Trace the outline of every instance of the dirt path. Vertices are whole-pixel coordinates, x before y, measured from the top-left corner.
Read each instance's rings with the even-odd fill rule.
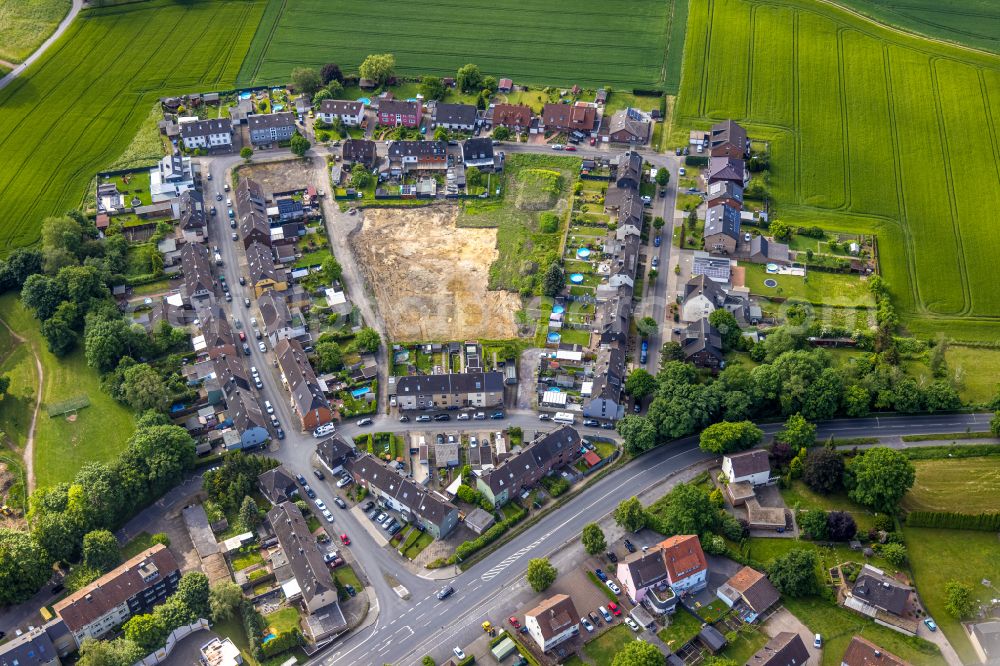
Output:
[[[59,24],[54,32],[26,59],[20,65],[14,65],[11,63],[5,63],[12,66],[12,71],[0,79],[0,90],[12,83],[23,71],[43,55],[43,54],[66,30],[83,7],[84,0],[72,0],[72,4],[69,12]]]
[[[38,355],[32,345],[9,326],[5,320],[0,319],[0,323],[8,330],[13,338],[19,342],[28,346],[34,359],[38,378],[35,404],[26,438],[23,456],[27,480],[28,494],[35,489],[35,477],[33,459],[34,435],[37,418],[40,407],[44,383],[44,371]]]

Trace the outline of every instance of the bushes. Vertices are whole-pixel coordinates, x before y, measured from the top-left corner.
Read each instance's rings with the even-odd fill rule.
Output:
[[[701,167],[708,166],[709,162],[709,158],[707,156],[690,155],[686,156],[684,161],[686,166]]]
[[[262,644],[260,649],[265,658],[269,658],[303,644],[303,637],[301,631],[297,628],[277,634],[274,638]]]
[[[981,531],[1000,531],[1000,513],[990,513],[968,514],[952,512],[913,511],[906,518],[906,525],[912,527],[925,527],[949,529],[961,529]]]
[[[551,497],[555,498],[565,493],[570,487],[569,482],[564,478],[560,476],[548,476],[541,479],[540,484],[547,490]]]
[[[490,544],[504,534],[507,530],[525,517],[528,512],[518,506],[519,512],[509,511],[510,517],[492,526],[476,539],[464,542],[457,547],[454,555],[445,560],[444,564],[454,564],[460,560],[464,560],[479,550]],[[511,505],[512,509],[518,505]]]

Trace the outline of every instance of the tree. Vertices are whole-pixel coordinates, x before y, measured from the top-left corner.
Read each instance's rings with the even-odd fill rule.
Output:
[[[856,523],[853,517],[850,513],[843,511],[832,511],[827,514],[827,528],[829,539],[836,541],[849,541],[856,535],[857,531]]]
[[[819,589],[819,582],[816,574],[817,558],[814,551],[802,549],[794,549],[776,559],[769,568],[769,576],[771,581],[780,592],[791,597],[801,597],[817,593]]]
[[[209,596],[209,602],[211,619],[213,623],[225,621],[232,617],[236,609],[243,601],[242,587],[229,580],[225,580],[212,587]]]
[[[665,168],[661,168],[657,170],[656,179],[657,184],[662,187],[667,185],[669,181],[670,177],[670,172]]]
[[[553,298],[559,295],[563,290],[565,282],[565,277],[562,269],[558,262],[552,262],[549,266],[543,278],[543,282],[542,291],[545,296]]]
[[[717,454],[723,454],[748,449],[760,443],[763,432],[750,421],[731,422],[723,421],[709,426],[702,431],[700,438],[700,448],[705,451]]]
[[[122,390],[126,403],[138,412],[151,409],[156,410],[164,410],[168,406],[170,398],[169,392],[160,374],[149,365],[145,363],[140,363],[128,367],[123,374]]]
[[[656,216],[653,220],[653,226],[658,232],[665,224],[664,218],[660,216]]]
[[[604,534],[599,526],[595,523],[590,523],[584,526],[581,537],[582,543],[587,553],[591,555],[596,555],[602,552],[606,549],[607,545]]]
[[[641,368],[637,368],[631,372],[626,381],[625,386],[626,393],[632,396],[635,400],[640,401],[647,396],[653,393],[657,387],[657,383],[656,378],[647,371]]]
[[[502,126],[495,128],[492,133],[493,139],[500,141],[504,141],[509,139],[511,135],[511,131],[509,128]]]
[[[945,586],[945,593],[946,597],[945,610],[954,617],[960,619],[965,619],[971,617],[975,611],[977,604],[971,585],[954,579],[947,582]]]
[[[261,521],[258,507],[252,496],[246,496],[243,501],[239,513],[239,520],[244,529],[251,531],[257,527]]]
[[[528,582],[536,592],[541,592],[548,588],[555,580],[558,573],[555,567],[551,564],[547,558],[533,558],[528,563],[526,577]]]
[[[427,100],[439,100],[443,99],[446,93],[446,89],[441,78],[432,76],[426,76],[421,80],[420,91]]]
[[[647,338],[654,335],[657,331],[658,328],[656,320],[650,316],[644,316],[636,322],[636,327],[640,336],[643,338]]]
[[[487,75],[483,77],[482,84],[482,91],[481,96],[487,95],[491,96],[497,93],[498,89],[498,82],[495,76]]]
[[[155,545],[158,544],[164,545],[165,547],[169,547],[171,542],[167,534],[160,532],[152,535],[150,539],[150,543]]]
[[[123,638],[119,638],[112,640],[99,640],[91,638],[85,638],[81,646],[80,651],[81,657],[77,663],[80,666],[131,666],[148,653],[133,641]]]
[[[127,355],[130,338],[130,332],[128,324],[122,318],[106,319],[94,316],[90,314],[84,333],[85,354],[89,365],[103,374],[111,371],[116,367],[123,356]]]
[[[776,434],[775,439],[787,444],[794,450],[811,447],[815,445],[816,440],[815,436],[816,428],[814,424],[808,422],[802,415],[797,413],[791,416],[786,420],[784,428]]]
[[[684,352],[682,346],[677,341],[668,341],[662,345],[660,353],[660,360],[661,366],[671,361],[682,361],[684,357]]]
[[[422,666],[436,666],[436,663],[434,659],[428,655],[425,655],[421,661]]]
[[[775,220],[770,222],[768,229],[775,240],[782,242],[786,242],[790,240],[792,235],[792,229],[790,225],[780,220]]]
[[[322,79],[320,73],[313,68],[301,67],[297,67],[292,70],[291,77],[294,88],[299,92],[311,97],[316,92],[326,83]]]
[[[127,639],[135,643],[147,653],[151,652],[163,645],[169,632],[161,617],[155,614],[147,613],[132,616],[124,625],[124,634]]]
[[[342,267],[336,259],[332,256],[325,258],[322,264],[322,271],[324,278],[330,283],[341,280],[343,270]]]
[[[370,327],[365,327],[356,334],[355,341],[360,350],[370,352],[375,352],[380,348],[381,340],[377,331]]]
[[[317,368],[322,372],[331,372],[339,370],[343,367],[343,353],[338,343],[331,340],[325,340],[318,343],[315,348],[317,360]]]
[[[813,490],[822,494],[829,494],[842,488],[845,468],[844,457],[834,449],[824,447],[815,449],[809,452],[804,462],[802,480]]]
[[[13,251],[6,261],[0,262],[0,289],[6,290],[11,289],[20,289],[29,276],[41,272],[43,268],[43,260],[44,256],[41,250],[37,248],[19,248]]]
[[[240,151],[240,156],[244,161],[248,163],[251,161],[253,154],[253,149],[248,146],[244,146]]]
[[[719,512],[712,502],[707,492],[692,483],[680,483],[656,504],[664,508],[656,513],[663,519],[656,528],[668,535],[687,534],[701,534],[715,529],[719,523]]]
[[[866,451],[854,459],[847,473],[850,498],[879,512],[894,513],[899,502],[915,481],[915,468],[902,452],[884,447],[875,447]]]
[[[622,436],[624,440],[624,449],[630,455],[638,455],[655,447],[657,442],[657,430],[655,424],[645,417],[634,414],[629,414],[616,422],[616,429]]]
[[[722,340],[723,351],[729,351],[740,348],[739,347],[742,336],[741,330],[735,316],[729,311],[723,308],[718,308],[709,315],[709,323],[718,330]]]
[[[879,554],[891,564],[898,567],[903,566],[906,562],[908,557],[908,553],[905,545],[898,543],[888,543],[880,547]]]
[[[360,76],[375,83],[376,86],[382,86],[393,76],[395,65],[395,57],[391,54],[375,54],[367,56],[360,66],[359,71]]]
[[[639,640],[629,641],[615,655],[612,661],[612,666],[661,666],[665,663],[663,655],[657,647],[645,641]]]
[[[483,83],[483,76],[478,66],[470,63],[463,66],[458,69],[456,78],[456,82],[462,92],[469,93],[480,91]]]
[[[646,526],[647,519],[647,515],[640,501],[634,496],[621,502],[616,508],[613,515],[616,523],[625,530],[631,532],[635,532]]]
[[[306,153],[311,147],[311,143],[297,131],[292,137],[290,141],[290,149],[292,153],[300,157],[304,157]]]
[[[66,292],[62,282],[52,277],[42,274],[35,274],[28,277],[24,284],[21,293],[22,303],[33,312],[36,318],[42,321],[52,316],[61,302],[66,299]]]
[[[468,186],[473,187],[478,187],[482,185],[484,179],[482,173],[478,167],[473,166],[466,169],[466,181]]]
[[[828,538],[828,521],[826,513],[821,510],[808,510],[800,513],[798,517],[798,523],[803,532],[812,539],[817,540],[824,540]]]
[[[857,385],[851,385],[845,390],[844,401],[845,412],[848,416],[856,418],[864,416],[868,413],[871,399],[868,390],[861,386]]]
[[[83,561],[85,565],[103,573],[109,571],[122,562],[121,553],[117,539],[110,531],[102,529],[89,532],[83,537]]]
[[[74,562],[78,560],[81,546],[82,528],[77,519],[61,511],[51,511],[35,517],[32,522],[31,531],[32,538],[46,551],[51,559],[58,562]]]
[[[78,336],[74,329],[75,312],[76,308],[74,304],[67,301],[60,304],[56,311],[49,319],[42,321],[40,331],[45,338],[49,351],[57,356],[63,356],[77,346]]]
[[[210,600],[211,592],[208,579],[204,573],[197,571],[193,571],[183,575],[179,581],[177,589],[172,598],[178,600],[191,610],[195,617],[207,617],[210,613]]]
[[[52,573],[50,556],[28,533],[9,529],[0,529],[0,605],[6,606],[22,602],[30,597],[48,580]]]
[[[342,85],[344,81],[344,76],[338,64],[332,63],[326,63],[320,71],[320,75],[323,85],[327,85],[332,81],[336,81]]]
[[[367,188],[371,184],[373,176],[368,171],[360,167],[353,170],[351,174],[351,186],[357,190],[361,190]]]

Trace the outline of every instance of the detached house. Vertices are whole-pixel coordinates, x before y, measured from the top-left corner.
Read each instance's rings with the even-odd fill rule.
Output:
[[[233,126],[231,120],[227,118],[218,118],[205,120],[197,120],[181,123],[179,129],[181,139],[188,150],[197,149],[228,149],[232,147]]]
[[[720,203],[709,207],[706,212],[703,235],[705,251],[730,255],[735,253],[740,233],[740,211],[732,207]]]
[[[728,483],[735,483],[746,482],[754,486],[765,485],[770,479],[770,470],[768,452],[761,448],[736,454],[724,455],[722,465],[722,471]]]
[[[748,566],[745,566],[717,589],[717,596],[731,608],[735,608],[737,612],[746,622],[751,622],[776,604],[780,598],[780,594],[764,574]]]
[[[693,593],[705,588],[707,579],[707,563],[697,535],[677,535],[669,538],[659,544],[667,571],[668,580],[672,588],[679,594],[687,592]]]
[[[345,463],[356,454],[356,449],[345,441],[338,435],[334,435],[325,439],[321,440],[316,449],[317,455],[324,466],[333,474],[337,474],[344,470]]]
[[[668,538],[646,552],[638,552],[628,556],[618,564],[617,575],[630,599],[637,604],[648,597],[654,610],[660,613],[673,612],[677,603],[676,595],[698,592],[707,586],[707,563],[697,535],[680,535]]]
[[[558,594],[542,601],[539,605],[525,613],[525,627],[543,652],[547,652],[564,642],[579,634],[579,616],[571,598],[564,594]]]
[[[279,465],[258,475],[258,487],[263,495],[275,506],[285,501],[295,501],[299,496],[300,491],[295,479],[283,466]]]
[[[422,114],[422,107],[420,101],[380,100],[378,111],[378,125],[391,127],[400,126],[414,128],[420,125]]]
[[[251,143],[256,147],[267,147],[273,144],[290,140],[296,131],[294,118],[294,114],[290,112],[283,112],[269,114],[249,116],[247,120]]]
[[[595,103],[577,102],[572,104],[545,104],[541,118],[541,123],[546,131],[565,132],[572,132],[577,131],[590,136],[597,128],[597,108]]]
[[[741,319],[747,302],[742,296],[728,293],[721,285],[704,274],[698,274],[693,277],[685,284],[684,293],[681,304],[681,320],[688,323],[695,322],[707,317],[717,309],[724,309],[732,313],[737,319]]]
[[[608,137],[611,142],[622,143],[647,144],[652,134],[652,123],[644,113],[635,108],[628,108],[617,111],[613,114],[608,127]]]
[[[475,167],[483,171],[489,171],[493,169],[495,165],[494,150],[491,139],[485,138],[472,138],[463,142],[463,164],[466,168]]]
[[[709,322],[707,316],[689,325],[683,332],[681,342],[682,350],[686,361],[690,362],[699,367],[714,369],[719,368],[724,358],[720,333]]]
[[[712,126],[709,137],[709,150],[712,157],[724,157],[738,159],[743,159],[747,153],[748,145],[746,130],[732,120],[728,120]]]
[[[492,114],[492,125],[494,128],[499,127],[504,127],[519,132],[527,131],[531,127],[532,113],[530,107],[523,105],[498,104],[494,106]]]
[[[884,620],[892,620],[893,627],[911,634],[916,634],[916,622],[912,622],[913,627],[909,631],[897,621],[902,619],[908,608],[912,588],[902,584],[878,568],[865,564],[860,572],[843,603],[846,607],[870,617]]]
[[[325,123],[332,123],[336,120],[340,120],[343,125],[348,126],[358,126],[363,122],[365,105],[361,102],[355,101],[336,100],[326,99],[321,102],[319,112],[316,116]]]
[[[910,666],[910,664],[892,653],[860,636],[854,636],[844,653],[840,666]],[[985,663],[989,665],[996,664],[998,660],[989,660]]]
[[[376,142],[362,139],[348,139],[343,142],[342,153],[342,160],[345,166],[360,165],[367,169],[373,169],[377,162],[377,157]]]
[[[433,126],[451,130],[474,131],[478,116],[478,110],[474,105],[464,104],[447,104],[438,102],[433,113]]]
[[[749,260],[754,263],[766,263],[787,264],[791,263],[789,248],[787,244],[776,242],[759,235],[753,237],[750,244],[750,253]]]
[[[779,633],[772,638],[746,662],[748,666],[807,666],[809,659],[809,653],[800,636],[796,633],[786,631]],[[867,666],[877,666],[873,662]]]
[[[725,180],[720,180],[709,185],[707,189],[707,203],[710,208],[720,205],[724,205],[735,209],[738,211],[742,210],[744,198],[743,197],[743,186],[733,181]]]
[[[301,421],[303,429],[312,430],[331,421],[333,417],[333,412],[313,369],[300,343],[292,338],[279,340],[274,349],[283,384],[289,389],[291,396],[291,404]]]

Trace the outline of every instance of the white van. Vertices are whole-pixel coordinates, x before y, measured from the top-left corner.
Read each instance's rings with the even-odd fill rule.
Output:
[[[272,405],[269,401],[270,400],[265,400],[264,403],[266,411],[269,414],[274,414],[274,409]]]

